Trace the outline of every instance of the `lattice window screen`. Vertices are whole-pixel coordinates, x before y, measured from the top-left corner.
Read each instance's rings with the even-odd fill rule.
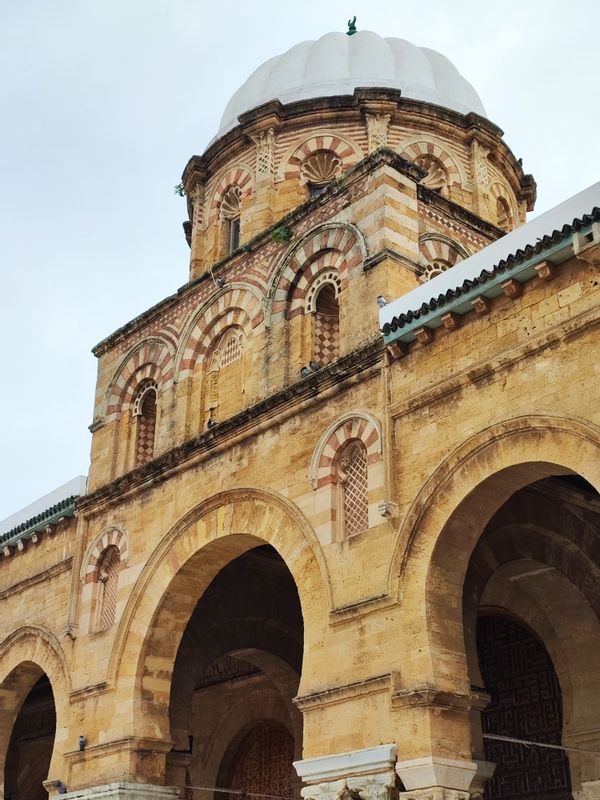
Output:
[[[157,412],[156,393],[153,389],[147,391],[142,401],[137,420],[136,446],[135,455],[135,466],[139,466],[152,459],[154,452],[156,418]]]
[[[340,459],[341,479],[343,498],[343,516],[346,536],[351,536],[368,528],[368,485],[367,456],[365,446],[360,442],[352,442],[344,451]]]
[[[219,366],[222,368],[227,366],[242,357],[243,352],[241,342],[239,336],[230,336],[224,344],[224,346],[220,353]]]
[[[113,625],[115,620],[118,586],[118,580],[120,564],[120,554],[117,547],[111,546],[106,550],[98,569],[98,581],[100,585],[100,606],[98,620],[98,630],[103,631],[108,629]]]
[[[294,742],[288,731],[276,723],[262,723],[253,728],[241,744],[235,758],[233,771],[230,780],[231,788],[251,795],[252,793],[268,795],[276,797],[292,797]],[[230,800],[239,800],[239,795],[232,795]]]

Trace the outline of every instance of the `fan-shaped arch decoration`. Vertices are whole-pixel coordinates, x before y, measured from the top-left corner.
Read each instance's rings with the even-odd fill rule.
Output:
[[[331,182],[340,176],[342,172],[342,163],[340,158],[331,150],[321,150],[309,155],[302,163],[300,171],[300,181],[301,185],[310,184],[320,186]]]
[[[282,157],[277,174],[278,180],[300,180],[303,184],[313,179],[302,173],[303,165],[310,164],[307,168],[313,173],[323,170],[327,165],[336,172],[333,177],[337,177],[359,161],[366,155],[357,143],[345,136],[333,131],[325,130],[312,134],[308,137],[295,142]],[[308,161],[314,156],[325,153],[332,154],[325,158]],[[332,161],[334,157],[338,162]],[[319,161],[323,162],[319,167]]]
[[[448,269],[470,255],[464,248],[443,235],[433,234],[426,234],[419,239],[419,248],[425,265],[421,278],[423,282],[427,281]]]
[[[273,325],[286,318],[304,311],[306,293],[311,282],[320,271],[326,268],[335,270],[339,274],[340,289],[344,288],[351,274],[361,267],[367,254],[364,238],[358,229],[348,224],[333,223],[320,226],[310,232],[287,252],[278,266],[272,278],[268,294],[267,325]]]
[[[227,328],[235,326],[242,329],[248,341],[254,334],[259,335],[264,329],[264,320],[262,304],[258,296],[244,287],[231,287],[196,312],[186,326],[186,331],[182,337],[177,361],[176,374],[178,381],[192,376],[198,362],[204,359],[206,353],[214,347],[215,343]]]
[[[108,422],[117,419],[123,410],[129,408],[137,394],[140,386],[146,381],[153,380],[156,386],[157,394],[161,393],[173,383],[174,371],[174,347],[163,339],[153,338],[140,343],[127,354],[116,371],[109,385],[105,399],[103,421]]]
[[[239,216],[242,196],[242,190],[239,186],[235,185],[228,188],[223,195],[219,207],[219,215],[221,219],[228,220],[234,219],[235,217]]]
[[[466,185],[466,176],[462,174],[457,160],[444,148],[435,142],[421,139],[399,144],[397,149],[401,156],[418,164],[428,171],[428,175],[421,183],[432,188],[439,188],[435,185],[445,175],[447,186],[458,185]]]
[[[141,412],[145,397],[151,390],[158,394],[158,386],[155,380],[149,378],[144,380],[139,384],[132,407],[132,412],[133,416],[139,416]]]
[[[437,191],[443,191],[448,188],[449,183],[448,172],[441,160],[434,156],[429,154],[419,155],[415,160],[415,163],[427,172],[426,176],[421,182],[422,185]]]
[[[221,213],[221,206],[226,196],[234,189],[239,190],[239,201],[252,191],[253,183],[252,171],[249,166],[242,164],[237,164],[226,169],[225,171],[217,180],[213,191],[209,209],[209,221],[215,220]],[[230,201],[233,195],[229,194]]]
[[[507,187],[497,181],[490,186],[490,195],[492,202],[492,213],[496,215],[494,221],[497,227],[505,231],[510,231],[515,227],[516,213],[514,208],[510,200],[510,192]]]

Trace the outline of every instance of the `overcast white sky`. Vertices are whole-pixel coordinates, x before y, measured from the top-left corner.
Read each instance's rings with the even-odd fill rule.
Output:
[[[186,202],[172,193],[189,156],[201,153],[217,128],[223,108],[233,92],[258,65],[300,41],[346,28],[346,20],[356,13],[359,27],[439,50],[449,57],[480,94],[491,120],[504,129],[506,142],[538,181],[538,214],[600,178],[596,143],[600,126],[598,39],[600,4],[595,0],[510,0],[495,4],[462,0],[304,0],[299,4],[270,0],[204,2],[183,0],[0,0],[0,223],[1,317],[4,364],[0,397],[2,479],[0,483],[0,520],[79,473],[87,473],[96,363],[89,349],[106,335],[187,281],[189,251],[181,231]]]

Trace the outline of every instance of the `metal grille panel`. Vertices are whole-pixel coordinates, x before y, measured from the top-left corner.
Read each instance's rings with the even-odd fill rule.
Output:
[[[477,644],[481,671],[486,689],[491,694],[491,703],[482,713],[483,732],[552,744],[561,744],[562,730],[562,699],[557,677],[549,656],[542,645],[533,634],[512,620],[499,616],[485,616],[478,621]],[[484,797],[490,800],[572,800],[568,759],[563,751],[531,747],[484,739],[486,759],[497,764],[495,775],[487,784]]]
[[[289,797],[293,794],[293,774],[294,742],[292,737],[286,729],[276,723],[261,723],[251,730],[242,743],[235,758],[233,772],[230,783],[232,789],[239,790],[250,795],[253,793]],[[239,795],[230,795],[231,800],[239,800]]]

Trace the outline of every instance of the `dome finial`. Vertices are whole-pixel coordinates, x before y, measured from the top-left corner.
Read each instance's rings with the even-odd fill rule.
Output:
[[[348,20],[347,24],[348,26],[348,31],[346,32],[348,36],[352,36],[353,35],[357,32],[356,23],[356,16],[354,16],[352,20]]]

